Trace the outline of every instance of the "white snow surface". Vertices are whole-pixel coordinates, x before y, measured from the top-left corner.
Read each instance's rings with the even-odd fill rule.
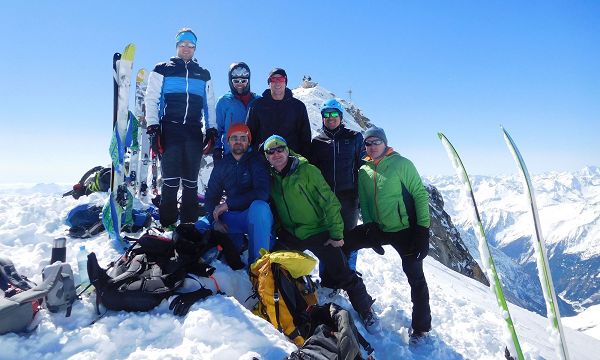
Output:
[[[0,337],[0,359],[253,359],[282,359],[297,347],[267,322],[253,315],[244,301],[250,292],[250,283],[244,270],[234,271],[216,261],[216,277],[227,296],[217,295],[193,305],[187,316],[178,318],[170,313],[167,300],[152,311],[145,313],[109,312],[94,324],[89,324],[96,319],[94,294],[85,297],[74,305],[71,317],[42,310],[38,328],[29,335],[6,334]],[[371,295],[376,298],[375,309],[381,319],[383,330],[377,337],[366,333],[345,296],[337,296],[333,300],[351,311],[359,329],[375,348],[377,359],[503,359],[503,332],[504,323],[493,296],[485,285],[450,270],[431,258],[425,259],[425,271],[429,285],[433,320],[433,330],[428,342],[415,346],[408,346],[411,307],[409,286],[402,271],[400,258],[391,247],[386,246],[386,255],[380,256],[369,250],[362,250],[359,255],[358,268]],[[60,197],[68,188],[63,185],[44,184],[31,187],[3,186],[0,195],[0,254],[11,258],[20,272],[37,282],[41,282],[41,270],[48,263],[53,239],[64,234],[66,227],[63,223],[67,212],[78,204],[86,202],[103,203],[106,195],[97,194],[77,200]],[[558,355],[548,340],[548,319],[509,304],[526,359],[557,359]],[[583,315],[565,320],[567,341],[572,359],[596,359],[600,348],[600,340],[572,329],[588,330],[591,326]],[[67,260],[77,272],[75,255],[80,244],[96,253],[102,267],[119,255],[111,244],[105,232],[90,239],[82,240],[69,238],[67,242]],[[598,307],[592,307],[588,316],[598,318]],[[598,336],[597,332],[588,331],[590,335]]]
[[[563,317],[562,320],[563,325],[567,326],[580,331],[596,338],[600,340],[600,326],[599,322],[600,318],[600,305],[593,305],[577,315],[572,317]]]

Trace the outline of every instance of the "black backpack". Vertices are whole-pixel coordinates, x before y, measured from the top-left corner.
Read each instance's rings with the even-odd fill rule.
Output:
[[[291,360],[338,360],[347,359],[362,360],[363,358],[360,349],[361,345],[368,354],[367,359],[374,359],[374,351],[371,346],[358,331],[354,323],[350,313],[334,303],[329,303],[322,305],[314,305],[309,308],[310,320],[312,330],[312,334],[305,342],[303,346],[289,355],[286,359]]]
[[[174,241],[151,231],[149,231],[134,242],[117,261],[109,265],[108,269],[101,268],[94,253],[88,254],[88,272],[91,284],[95,287],[97,295],[96,307],[99,315],[99,303],[111,310],[142,311],[148,311],[159,305],[162,300],[168,298],[179,287],[183,284],[186,273],[185,264],[175,253]]]

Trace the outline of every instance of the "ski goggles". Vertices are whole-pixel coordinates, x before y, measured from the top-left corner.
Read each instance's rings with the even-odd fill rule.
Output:
[[[376,145],[380,145],[384,143],[383,140],[379,139],[375,139],[375,140],[368,141],[364,141],[365,146],[370,147],[368,146]]]
[[[233,80],[232,78],[232,83],[235,84],[244,84],[244,85],[248,83],[248,79],[244,78],[234,78]]]
[[[242,67],[237,67],[232,70],[231,75],[232,78],[237,78],[241,77],[246,78],[250,76],[250,74],[248,70],[246,68]]]
[[[279,146],[275,147],[265,150],[265,153],[268,155],[272,155],[276,153],[281,153],[287,150],[287,146]]]
[[[331,117],[336,118],[340,115],[338,111],[330,111],[328,112],[324,112],[323,115],[324,118],[329,118]]]
[[[197,46],[195,44],[188,42],[181,42],[176,45],[179,47],[183,47],[193,49]]]

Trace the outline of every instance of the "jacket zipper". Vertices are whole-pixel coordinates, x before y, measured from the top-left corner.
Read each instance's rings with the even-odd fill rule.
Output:
[[[336,193],[337,184],[336,183],[336,143],[335,136],[334,134],[333,141],[333,186],[333,192]]]
[[[183,124],[186,124],[186,120],[188,112],[189,104],[189,75],[188,64],[186,61],[185,65],[186,71],[186,107],[184,116],[183,120]]]
[[[303,187],[299,185],[299,187],[301,191],[305,197],[308,203],[310,204],[314,211],[316,216],[318,217],[320,216],[318,211],[317,210],[316,206],[313,204],[304,188]]]
[[[295,237],[296,236],[295,232],[295,228],[294,224],[295,224],[291,216],[291,214],[285,195],[283,184],[284,179],[282,176],[280,186],[281,190],[282,198],[286,208],[288,216],[288,218],[292,227],[292,233]]]
[[[377,222],[379,222],[380,218],[379,210],[378,206],[377,189],[377,169],[379,164],[377,163],[375,163],[374,171],[374,175],[373,179],[374,183],[374,192],[375,206],[377,218]]]

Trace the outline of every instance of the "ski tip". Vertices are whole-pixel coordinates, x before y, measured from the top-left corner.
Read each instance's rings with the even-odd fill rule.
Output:
[[[126,60],[133,61],[135,54],[136,47],[135,44],[131,43],[125,47],[125,48],[121,57],[122,60]]]
[[[146,71],[144,68],[140,68],[137,73],[136,80],[137,83],[141,83],[144,79]]]
[[[440,140],[444,138],[445,136],[442,132],[438,132],[437,135]]]

